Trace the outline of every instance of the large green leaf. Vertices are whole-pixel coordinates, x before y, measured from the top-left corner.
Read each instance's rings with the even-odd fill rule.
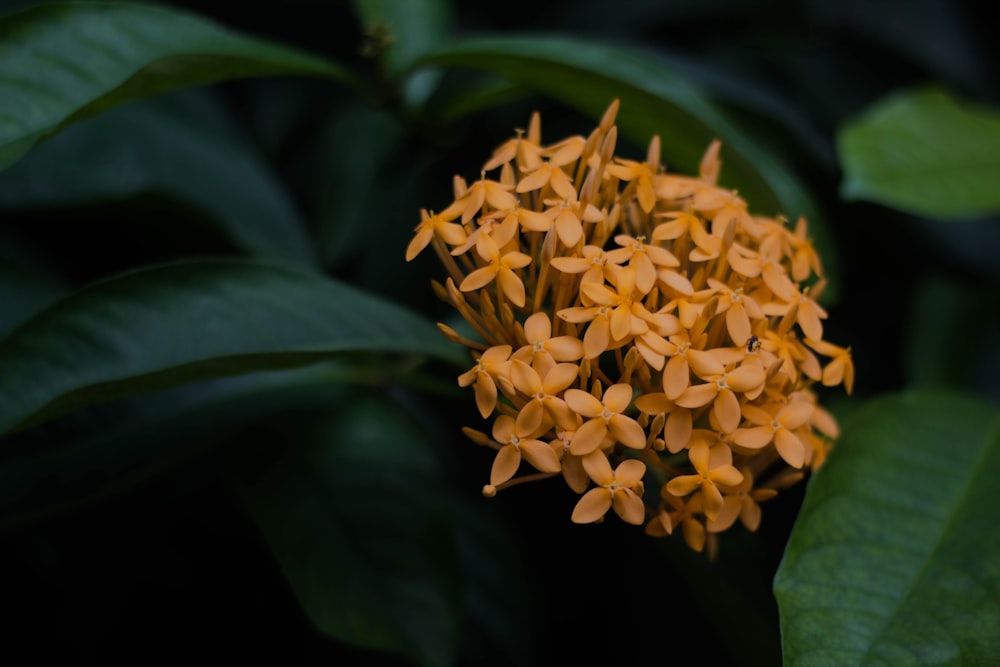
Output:
[[[670,170],[695,174],[702,155],[713,138],[721,138],[723,163],[721,182],[740,191],[754,212],[766,215],[783,214],[794,221],[800,215],[806,216],[829,269],[832,288],[836,284],[835,252],[820,215],[804,187],[790,169],[734,124],[700,92],[670,70],[669,63],[645,52],[598,43],[559,37],[504,37],[472,39],[433,53],[424,63],[486,70],[505,77],[524,86],[571,105],[595,117],[600,115],[615,97],[621,100],[618,122],[621,133],[638,146],[645,146],[655,133],[661,136],[664,156]]]
[[[340,66],[290,48],[235,33],[196,16],[173,9],[153,5],[87,2],[42,4],[0,18],[0,98],[4,101],[0,116],[0,169],[7,167],[42,139],[75,121],[124,102],[180,88],[242,77],[273,75],[302,75],[327,77],[356,86],[354,75]]]
[[[996,510],[1000,505],[1000,488],[994,480],[1000,465],[1000,411],[996,405],[958,394],[924,390],[874,399],[845,423],[837,448],[812,481],[774,584],[781,615],[786,666],[894,665],[992,665],[1000,651],[1000,536],[996,526]]]
[[[371,46],[379,49],[378,40],[384,40],[385,53],[371,55],[381,56],[389,77],[398,77],[418,59],[439,46],[445,39],[451,23],[450,3],[446,0],[409,0],[402,2],[395,0],[353,0],[354,9],[372,41]],[[417,107],[428,98],[435,88],[440,77],[438,72],[425,71],[401,81],[404,101]]]
[[[250,511],[276,556],[306,614],[320,631],[346,643],[407,656],[419,665],[442,666],[454,664],[462,615],[461,574],[455,533],[442,472],[431,447],[418,428],[399,413],[398,407],[372,394],[355,391],[338,411],[301,415],[294,440],[290,440],[284,420],[270,429],[256,427],[246,442],[233,450],[234,474]]]
[[[145,193],[168,194],[207,212],[234,244],[257,256],[315,262],[315,252],[289,194],[261,158],[240,137],[224,110],[208,96],[182,94],[126,105],[82,122],[44,143],[0,176],[0,203],[15,208],[70,206],[128,199]]]
[[[183,262],[140,270],[96,283],[49,307],[0,341],[0,433],[59,415],[80,406],[138,392],[169,387],[196,380],[261,370],[293,367],[353,352],[385,352],[434,357],[461,363],[462,352],[445,340],[430,322],[400,306],[327,278],[274,264],[235,260],[207,260]]]
[[[845,177],[840,190],[846,199],[871,201],[918,215],[947,219],[971,218],[1000,212],[1000,142],[1000,112],[960,101],[941,89],[926,88],[896,92],[883,99],[839,130],[837,141]]]
[[[245,423],[295,408],[329,406],[347,394],[350,381],[365,381],[365,372],[379,378],[368,369],[355,368],[343,361],[333,361],[290,370],[270,371],[198,382],[85,408],[57,422],[9,436],[0,450],[0,529],[70,509],[125,490],[219,446],[226,432],[245,427]]]

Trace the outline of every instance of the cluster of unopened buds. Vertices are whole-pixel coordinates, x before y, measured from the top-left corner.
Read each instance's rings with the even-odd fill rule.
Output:
[[[436,213],[424,210],[406,254],[408,262],[430,245],[450,276],[433,287],[468,323],[466,335],[440,323],[444,336],[469,348],[476,363],[457,380],[462,387],[472,387],[481,417],[494,420],[489,433],[465,428],[468,438],[497,451],[484,495],[527,481],[559,476],[580,497],[570,518],[579,524],[600,521],[609,510],[655,537],[680,531],[693,550],[714,549],[716,535],[739,521],[751,532],[760,524],[760,504],[820,466],[839,431],[834,417],[817,403],[816,384],[853,386],[851,350],[823,340],[826,310],[816,301],[826,281],[803,219],[792,228],[780,219],[755,216],[736,192],[717,186],[720,142],[708,146],[697,177],[669,173],[661,166],[659,138],[653,137],[644,162],[615,158],[617,100],[589,137],[573,136],[547,146],[541,143],[539,114],[534,114],[527,129],[497,148],[474,183],[455,177],[453,202]]]

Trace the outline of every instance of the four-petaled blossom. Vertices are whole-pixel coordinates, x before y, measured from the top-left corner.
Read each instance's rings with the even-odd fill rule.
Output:
[[[481,415],[485,418],[492,414],[497,405],[498,393],[496,383],[496,379],[500,377],[507,377],[509,373],[511,346],[507,345],[493,346],[482,353],[474,367],[459,377],[458,384],[463,387],[474,385],[476,402]]]
[[[514,304],[520,307],[525,304],[525,289],[522,281],[514,271],[528,265],[532,261],[529,255],[515,251],[501,255],[499,247],[489,235],[481,235],[477,241],[476,248],[478,254],[490,264],[474,271],[465,278],[459,287],[461,291],[470,291],[482,288],[495,279],[506,297]]]
[[[718,485],[735,486],[742,481],[742,473],[732,465],[732,451],[722,443],[711,447],[703,439],[691,445],[688,451],[688,457],[697,474],[681,475],[673,478],[666,486],[668,492],[676,496],[685,496],[700,489],[703,497],[704,512],[710,521],[717,516],[723,505],[723,497]]]
[[[770,404],[760,407],[753,405],[743,405],[743,416],[752,424],[757,426],[737,429],[733,436],[734,442],[739,446],[750,449],[759,449],[773,442],[778,453],[793,468],[801,468],[805,462],[807,452],[804,444],[794,431],[808,423],[814,410],[813,404],[805,400],[793,400],[784,405]]]
[[[459,224],[452,222],[461,211],[452,206],[441,213],[435,214],[429,214],[425,209],[421,209],[421,221],[415,229],[416,234],[410,242],[406,251],[406,261],[410,261],[414,258],[429,245],[435,235],[440,236],[445,243],[453,246],[463,244],[466,240],[466,234],[464,228]]]
[[[808,338],[804,342],[816,352],[833,359],[822,369],[822,383],[826,386],[834,386],[843,384],[848,395],[852,392],[854,381],[854,368],[850,348],[841,347],[825,341]]]
[[[624,414],[632,398],[633,390],[630,385],[621,383],[610,386],[604,393],[602,401],[589,393],[578,389],[567,389],[564,395],[566,403],[577,413],[587,420],[576,431],[572,441],[570,451],[577,455],[584,455],[599,449],[608,437],[628,447],[635,449],[644,449],[646,444],[645,432],[635,419]]]
[[[522,361],[516,359],[511,362],[510,379],[517,391],[528,397],[528,401],[521,409],[517,417],[519,429],[531,431],[542,425],[548,414],[553,424],[570,425],[573,419],[569,408],[563,399],[558,396],[576,380],[579,370],[577,365],[566,363],[556,364],[548,369],[543,377],[536,370]]]
[[[771,499],[777,495],[777,491],[772,488],[754,488],[754,476],[748,467],[744,466],[742,470],[743,480],[736,486],[722,489],[723,493],[723,505],[715,519],[708,521],[706,527],[709,532],[716,533],[726,530],[739,518],[748,531],[754,532],[758,529],[761,518],[761,509],[759,503]]]
[[[530,364],[541,373],[545,373],[557,362],[571,362],[580,360],[584,354],[583,342],[572,336],[552,336],[552,325],[547,313],[539,312],[532,315],[525,320],[523,327],[524,334],[527,344],[516,351],[512,357]]]
[[[542,472],[551,473],[559,472],[560,464],[558,455],[548,444],[537,439],[539,432],[522,430],[517,425],[514,419],[506,415],[500,415],[494,423],[492,436],[501,447],[497,454],[491,471],[490,484],[495,486],[511,479],[517,471],[523,459]]]
[[[574,523],[592,523],[599,520],[612,508],[625,522],[637,525],[642,524],[645,517],[644,506],[640,496],[642,492],[642,479],[646,470],[645,464],[635,459],[625,459],[613,471],[607,458],[602,454],[597,452],[583,458],[583,467],[597,486],[583,495],[575,506],[571,518]]]

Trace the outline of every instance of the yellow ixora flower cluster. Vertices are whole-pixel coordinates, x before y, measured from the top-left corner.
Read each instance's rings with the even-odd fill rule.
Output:
[[[476,182],[454,178],[455,201],[437,213],[425,211],[405,255],[408,262],[430,245],[450,274],[445,284],[433,283],[438,295],[456,309],[476,333],[475,341],[440,323],[443,334],[471,349],[476,363],[457,379],[462,387],[472,386],[482,418],[494,417],[490,434],[469,428],[463,430],[473,441],[497,450],[485,496],[524,481],[559,476],[580,496],[570,519],[578,524],[600,521],[609,510],[655,537],[670,534],[678,527],[693,550],[715,549],[715,535],[739,521],[752,532],[760,525],[760,503],[821,465],[839,429],[833,417],[818,404],[814,384],[853,386],[851,351],[823,340],[824,308],[816,301],[824,284],[820,261],[801,219],[792,230],[781,220],[751,214],[738,193],[717,186],[720,142],[709,145],[696,178],[668,173],[661,167],[659,137],[653,137],[644,162],[615,158],[617,99],[589,137],[573,136],[549,145],[541,144],[540,117],[535,112],[528,127],[495,150]]]

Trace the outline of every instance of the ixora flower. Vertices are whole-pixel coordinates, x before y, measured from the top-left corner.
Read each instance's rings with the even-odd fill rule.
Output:
[[[761,520],[759,503],[821,466],[839,430],[831,415],[819,405],[814,385],[853,387],[851,349],[823,340],[826,312],[817,302],[826,280],[803,218],[792,229],[783,220],[753,214],[739,194],[718,186],[720,142],[708,146],[696,177],[669,173],[660,164],[660,138],[653,137],[644,162],[615,157],[617,99],[589,137],[574,136],[543,145],[539,115],[495,151],[472,186],[455,177],[455,199],[437,214],[423,212],[405,259],[433,247],[449,275],[444,284],[434,283],[436,293],[455,308],[476,334],[473,340],[440,323],[444,336],[471,349],[474,365],[457,380],[475,391],[475,402],[484,419],[493,419],[492,437],[470,427],[463,430],[475,442],[498,451],[484,495],[531,480],[561,478],[580,498],[570,518],[574,523],[598,523],[611,510],[627,523],[643,525],[648,536],[669,536],[677,525],[691,549],[714,551],[718,534],[737,523],[755,531]]]

